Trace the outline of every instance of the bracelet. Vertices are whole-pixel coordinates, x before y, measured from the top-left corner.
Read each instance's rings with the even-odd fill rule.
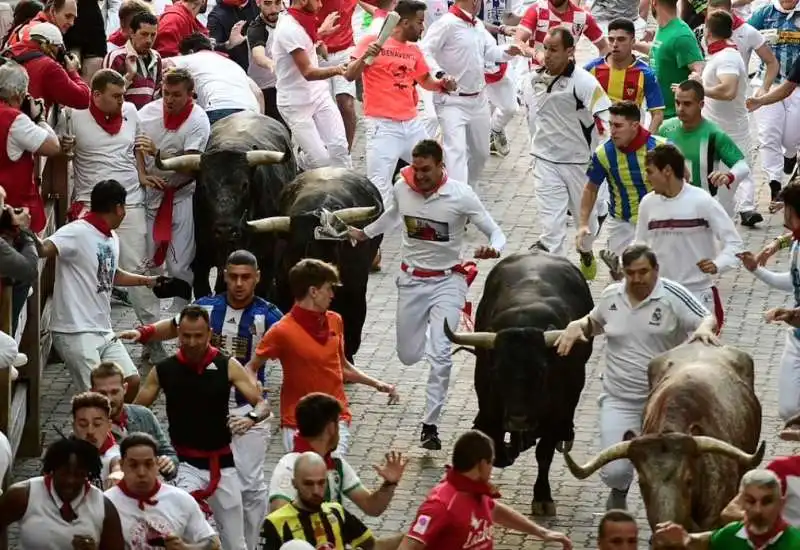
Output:
[[[779,249],[784,249],[790,247],[792,242],[792,236],[790,235],[783,235],[781,236],[780,236],[775,239],[778,243],[779,245]]]
[[[399,484],[396,482],[389,482],[388,480],[384,480],[384,481],[381,486],[380,489],[389,488],[393,488],[397,486]]]
[[[151,338],[155,335],[156,329],[154,325],[150,324],[151,325],[145,325],[135,328],[140,334],[139,343],[145,344],[149,342]]]

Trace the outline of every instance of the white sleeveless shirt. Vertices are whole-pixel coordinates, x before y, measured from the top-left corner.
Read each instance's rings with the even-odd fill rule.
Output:
[[[92,486],[72,502],[73,509],[77,515],[77,519],[70,523],[61,518],[60,509],[62,502],[53,490],[47,490],[43,476],[29,479],[29,490],[28,505],[24,515],[19,524],[20,550],[62,550],[72,548],[72,541],[74,536],[88,536],[99,544],[105,515],[105,499],[102,491]]]

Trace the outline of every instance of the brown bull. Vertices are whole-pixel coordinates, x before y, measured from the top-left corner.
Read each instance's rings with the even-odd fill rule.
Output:
[[[715,347],[696,342],[678,347],[653,359],[648,366],[650,393],[644,410],[642,433],[638,438],[629,432],[624,441],[603,450],[584,466],[580,466],[566,453],[565,460],[572,474],[582,480],[614,460],[630,459],[636,469],[639,485],[651,527],[661,522],[673,521],[692,531],[713,529],[721,525],[720,513],[737,493],[739,481],[744,473],[761,463],[765,450],[765,444],[758,445],[761,425],[761,407],[753,388],[753,360],[748,354],[729,346]]]

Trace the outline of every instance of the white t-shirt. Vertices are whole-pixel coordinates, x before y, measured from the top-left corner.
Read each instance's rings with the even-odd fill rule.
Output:
[[[13,459],[9,441],[4,434],[0,431],[0,479],[4,479],[4,478]],[[3,493],[2,488],[0,485],[0,495]]]
[[[110,297],[119,260],[119,238],[113,230],[111,239],[105,236],[93,226],[84,220],[77,220],[58,229],[49,239],[56,247],[58,251],[53,299],[53,317],[50,327],[52,331],[68,333],[91,332],[112,332]]]
[[[153,506],[145,504],[145,509],[141,511],[138,501],[124,494],[117,486],[106,491],[105,495],[115,506],[119,515],[127,550],[153,550],[147,543],[148,533],[154,531],[164,536],[172,534],[176,535],[189,544],[197,544],[215,535],[215,531],[208,522],[195,499],[183,489],[162,483],[159,490],[152,498],[157,504]]]
[[[6,152],[9,158],[13,162],[18,161],[24,152],[29,152],[34,153],[41,147],[49,135],[55,135],[50,127],[45,124],[37,125],[27,116],[23,114],[19,114],[14,120],[10,127],[7,141]]]
[[[721,81],[720,77],[724,75],[734,75],[738,81],[735,99],[729,101],[719,100],[706,96],[702,115],[720,126],[728,134],[737,135],[734,131],[739,129],[747,131],[748,113],[745,103],[748,85],[747,70],[738,49],[726,48],[707,58],[702,75],[703,85],[706,90],[718,85]]]
[[[176,67],[187,69],[191,74],[194,80],[198,102],[205,111],[229,109],[239,109],[255,112],[260,112],[259,104],[250,87],[248,76],[242,67],[232,60],[212,51],[202,51],[188,55],[169,58]]]
[[[343,502],[343,496],[347,496],[352,491],[362,486],[360,478],[345,459],[334,457],[337,467],[332,470],[328,470],[328,483],[326,489],[325,501]],[[296,497],[296,491],[292,483],[295,462],[301,453],[292,452],[283,456],[275,466],[270,482],[269,501],[279,498],[284,500],[291,501]]]
[[[121,458],[120,448],[118,444],[113,444],[101,457],[102,470],[101,473],[101,479],[104,485],[110,476],[112,462]]]
[[[290,14],[283,14],[278,20],[274,33],[275,37],[272,46],[272,58],[275,62],[276,84],[277,93],[276,102],[278,106],[307,105],[313,103],[329,92],[329,85],[325,80],[309,81],[299,72],[291,53],[301,48],[305,51],[312,67],[319,67],[319,62],[315,47],[307,33],[297,21]]]
[[[82,110],[73,110],[72,118],[75,137],[75,144],[73,164],[74,168],[74,181],[73,200],[89,203],[92,189],[101,180],[114,179],[123,185],[127,192],[126,202],[129,206],[142,204],[144,197],[138,177],[134,149],[135,139],[139,131],[138,127],[139,121],[136,108],[132,103],[124,102],[122,109],[123,122],[120,130],[116,135],[111,135],[99,126],[88,109]]]
[[[697,329],[704,318],[711,314],[684,286],[660,277],[650,296],[635,306],[631,305],[624,282],[613,283],[604,289],[599,300],[590,314],[592,321],[603,327],[606,338],[606,366],[603,378],[604,391],[618,399],[645,400],[649,392],[648,365],[653,358],[681,344]]]
[[[274,88],[276,84],[276,76],[274,71],[260,66],[254,62],[253,58],[252,47],[248,40],[248,76],[257,84],[260,89],[264,90],[268,88]],[[272,46],[275,39],[275,27],[265,23],[267,34],[266,44],[263,46],[267,57],[271,58]]]
[[[164,125],[163,99],[158,99],[147,104],[138,113],[140,121],[140,131],[145,135],[151,138],[161,153],[163,158],[168,158],[181,154],[186,151],[205,151],[211,130],[208,117],[203,109],[195,103],[189,116],[177,130],[167,130]],[[168,171],[162,171],[155,167],[154,157],[147,157],[147,173],[162,177],[172,186],[180,185],[188,179],[186,175]],[[160,205],[163,195],[163,191],[147,189],[146,194],[148,208],[156,208]],[[176,203],[192,196],[196,185],[192,183],[180,189],[176,194],[175,199]]]
[[[752,53],[766,43],[766,38],[756,29],[747,22],[734,29],[731,38],[735,42],[746,67],[748,67],[751,59]]]

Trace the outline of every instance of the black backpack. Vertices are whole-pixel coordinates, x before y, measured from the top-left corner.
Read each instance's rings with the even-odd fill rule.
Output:
[[[1,51],[0,52],[0,67],[8,60],[12,60],[21,65],[24,65],[28,61],[45,56],[44,52],[38,51],[29,51],[17,56],[13,55],[10,47],[8,47]]]

